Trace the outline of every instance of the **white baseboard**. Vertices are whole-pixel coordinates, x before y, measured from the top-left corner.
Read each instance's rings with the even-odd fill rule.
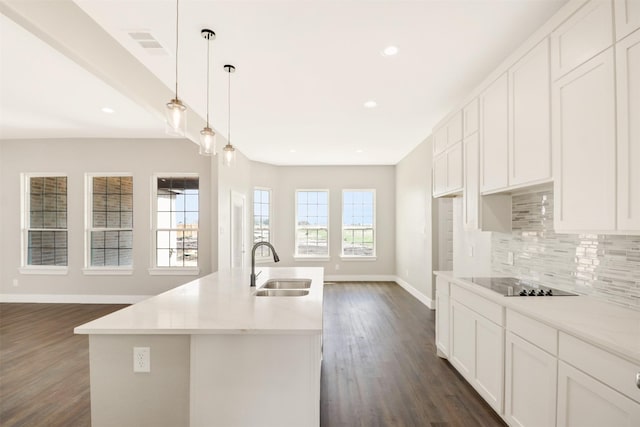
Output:
[[[417,299],[430,309],[435,309],[435,307],[432,299],[423,294],[417,290],[407,282],[398,277],[395,277],[394,281],[400,285],[400,286]]]
[[[324,276],[324,281],[348,281],[346,282],[353,281],[395,281],[396,276],[392,275],[356,275],[328,275]]]
[[[94,295],[64,294],[0,294],[0,302],[5,303],[65,303],[88,304],[134,304],[150,297],[145,295]]]

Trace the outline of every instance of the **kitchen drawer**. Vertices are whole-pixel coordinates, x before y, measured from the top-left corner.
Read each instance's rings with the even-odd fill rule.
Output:
[[[506,326],[508,330],[523,338],[531,343],[552,354],[557,356],[558,352],[558,332],[557,330],[542,323],[520,314],[509,309],[506,310]]]
[[[636,376],[640,371],[640,365],[637,365],[560,331],[559,340],[559,358],[588,374],[635,401],[640,403],[640,389],[636,384]]]
[[[490,301],[472,292],[466,290],[452,283],[451,288],[451,297],[482,316],[499,325],[504,326],[503,306]]]

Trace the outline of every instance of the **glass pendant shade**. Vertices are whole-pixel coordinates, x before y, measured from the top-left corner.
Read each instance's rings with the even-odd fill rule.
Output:
[[[202,155],[216,155],[216,135],[214,131],[209,127],[205,127],[204,129],[200,131],[200,149],[199,153]]]
[[[223,149],[223,164],[226,166],[231,166],[235,164],[236,155],[236,151],[234,147],[230,144],[227,144]]]
[[[175,98],[166,104],[166,132],[171,135],[176,135],[181,136],[185,135],[186,129],[186,107],[179,99]]]

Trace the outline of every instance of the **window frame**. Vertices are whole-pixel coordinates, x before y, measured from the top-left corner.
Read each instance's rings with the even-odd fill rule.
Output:
[[[102,172],[100,173],[85,173],[85,200],[84,213],[85,217],[84,238],[85,242],[83,275],[132,275],[134,268],[134,253],[135,240],[134,227],[125,229],[121,228],[110,230],[115,231],[131,230],[133,236],[132,241],[132,263],[128,266],[91,266],[91,232],[102,230],[93,228],[93,179],[97,177],[132,177],[134,189],[132,189],[133,199],[135,202],[135,178],[133,173],[129,172]],[[135,210],[132,210],[133,214],[135,218]]]
[[[377,213],[376,215],[377,207],[377,200],[376,189],[368,188],[364,188],[360,189],[356,188],[350,188],[348,189],[342,189],[341,196],[341,251],[340,258],[345,261],[375,261],[377,258]],[[344,197],[346,192],[371,192],[373,196],[372,228],[373,232],[373,251],[372,255],[345,255],[344,250],[344,232],[345,228],[344,219]]]
[[[69,266],[69,211],[68,207],[69,187],[69,178],[67,173],[47,172],[30,172],[20,174],[20,187],[21,201],[20,205],[21,213],[20,219],[21,237],[21,249],[19,274],[46,275],[67,275]],[[67,234],[67,266],[45,265],[32,265],[27,263],[28,257],[28,234],[31,229],[30,212],[31,178],[41,178],[52,177],[65,177],[67,180],[67,204],[66,208],[67,216],[67,225],[65,229],[55,229],[55,231],[65,231]]]
[[[269,194],[269,225],[268,229],[269,233],[269,238],[268,242],[274,245],[274,237],[272,223],[273,225],[273,191],[271,188],[258,186],[254,186],[252,194],[252,215],[251,219],[252,229],[252,233],[255,233],[255,191],[267,191]],[[269,255],[265,256],[256,255],[255,259],[256,263],[261,263],[272,262],[273,259],[270,248],[268,251]],[[252,239],[251,243],[252,248],[255,243],[254,239]]]
[[[294,253],[293,257],[295,261],[326,261],[330,260],[331,248],[331,243],[330,236],[331,238],[330,227],[331,215],[330,190],[328,189],[299,188],[294,191]],[[327,224],[326,228],[327,234],[327,255],[315,255],[299,254],[298,251],[297,237],[298,233],[298,196],[300,192],[327,192]]]
[[[200,216],[201,212],[200,193],[200,177],[199,173],[190,172],[182,173],[171,172],[169,173],[154,173],[151,178],[151,195],[150,224],[151,228],[150,245],[150,266],[147,271],[151,275],[200,275]],[[157,199],[158,189],[157,182],[159,178],[198,178],[198,226],[197,230],[198,234],[198,266],[157,266],[157,233],[158,229],[157,224]]]

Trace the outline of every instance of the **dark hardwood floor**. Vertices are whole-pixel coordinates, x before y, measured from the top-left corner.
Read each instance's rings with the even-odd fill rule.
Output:
[[[325,286],[324,331],[324,358],[322,371],[321,422],[322,427],[429,426],[503,426],[502,421],[448,363],[436,356],[434,341],[434,314],[395,283],[360,283],[333,284]],[[44,304],[0,304],[0,426],[48,426],[81,427],[90,426],[88,340],[86,336],[73,334],[74,327],[123,307],[118,305]]]
[[[324,295],[324,353],[321,395],[321,423],[322,427],[427,426],[437,427],[452,426],[505,426],[503,422],[448,362],[437,357],[435,345],[435,314],[396,284],[391,282],[359,283],[326,284]]]

